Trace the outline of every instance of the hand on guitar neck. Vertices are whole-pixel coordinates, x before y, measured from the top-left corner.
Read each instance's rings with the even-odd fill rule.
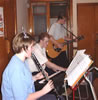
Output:
[[[78,36],[73,39],[68,39],[70,40],[67,39],[65,40],[67,45],[67,43],[77,42],[85,38],[83,37],[85,36],[80,35],[82,36]]]

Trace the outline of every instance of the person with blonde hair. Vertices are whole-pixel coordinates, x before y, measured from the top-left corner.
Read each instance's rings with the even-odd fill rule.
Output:
[[[49,81],[42,89],[36,92],[35,91],[34,81],[38,80],[39,79],[43,78],[43,75],[40,73],[39,73],[36,75],[32,77],[32,75],[28,67],[28,65],[25,60],[30,57],[33,49],[34,41],[33,37],[29,34],[24,32],[19,34],[18,34],[14,37],[13,41],[13,45],[12,46],[15,53],[15,56],[14,54],[8,64],[3,73],[1,89],[2,93],[2,100],[56,100],[56,99],[55,95],[48,95],[47,93],[51,91],[54,87],[53,83],[50,79]]]

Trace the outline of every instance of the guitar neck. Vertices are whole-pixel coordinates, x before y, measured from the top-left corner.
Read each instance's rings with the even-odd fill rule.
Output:
[[[66,39],[64,44],[66,44],[64,45],[71,43],[76,42],[74,41],[79,41],[85,38],[83,37],[85,36],[79,36],[74,39],[68,41]]]

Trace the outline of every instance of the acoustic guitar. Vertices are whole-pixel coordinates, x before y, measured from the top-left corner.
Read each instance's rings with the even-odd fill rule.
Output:
[[[63,48],[62,49],[57,47],[53,44],[51,40],[50,40],[46,49],[46,51],[47,55],[51,58],[56,58],[62,51],[66,51],[67,47],[67,44],[74,42],[77,40],[80,40],[84,38],[83,36],[80,36],[76,38],[69,41],[65,41],[65,40],[61,38],[62,39],[56,40],[56,41],[63,44]]]

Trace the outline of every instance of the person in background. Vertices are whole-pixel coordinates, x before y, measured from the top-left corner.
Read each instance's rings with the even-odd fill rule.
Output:
[[[54,88],[53,82],[50,79],[49,81],[42,89],[36,92],[35,91],[34,81],[36,81],[38,79],[43,78],[43,75],[40,73],[39,73],[36,75],[32,77],[32,75],[29,69],[28,65],[25,60],[31,56],[31,52],[33,51],[34,39],[27,33],[19,33],[21,34],[17,34],[13,40],[13,46],[12,46],[15,53],[15,54],[11,59],[8,64],[3,73],[1,89],[2,93],[2,100],[56,100],[56,97],[54,95],[45,95],[49,92]],[[46,96],[46,98],[44,97]]]
[[[64,71],[67,69],[65,68],[64,68],[55,64],[48,60],[47,56],[46,55],[46,48],[48,44],[48,42],[50,38],[49,34],[46,32],[44,32],[40,34],[38,38],[40,39],[38,39],[38,43],[36,43],[36,44],[33,48],[35,49],[33,50],[32,51],[32,52],[36,57],[39,62],[43,68],[43,69],[47,69],[47,66],[50,70],[51,68],[51,71],[46,70],[46,73],[47,71],[49,75],[50,75],[57,71]],[[27,61],[29,65],[29,67],[32,73],[38,71],[38,70],[34,62],[31,57],[27,59]]]
[[[57,21],[53,24],[52,24],[48,33],[49,33],[51,42],[58,48],[63,49],[64,46],[66,46],[61,43],[56,40],[63,39],[65,41],[66,40],[67,41],[72,40],[67,36],[66,31],[67,30],[65,30],[63,25],[65,24],[65,16],[61,14],[58,16],[58,17]],[[62,66],[66,68],[69,66],[69,62],[68,58],[66,54],[66,50],[65,50],[61,52],[60,53],[56,58],[52,58],[51,61],[56,64]]]
[[[49,34],[46,32],[41,33],[38,37],[39,38],[35,38],[38,40],[36,44],[34,46],[32,51],[32,55],[33,53],[37,59],[39,63],[42,67],[46,75],[48,74],[48,76],[56,74],[54,75],[56,76],[52,78],[53,82],[54,83],[56,88],[58,88],[58,91],[61,95],[61,89],[62,91],[61,87],[62,87],[64,83],[64,79],[66,68],[64,68],[61,66],[59,66],[53,63],[49,60],[48,59],[46,55],[46,48],[48,44],[48,42],[50,38]],[[30,70],[33,75],[35,75],[39,70],[38,71],[36,63],[32,60],[32,59],[31,57],[27,59],[27,62],[29,65]],[[35,82],[36,91],[39,90],[40,90],[41,86],[42,85],[37,85],[40,83]],[[57,73],[60,71],[60,72],[58,75]]]

